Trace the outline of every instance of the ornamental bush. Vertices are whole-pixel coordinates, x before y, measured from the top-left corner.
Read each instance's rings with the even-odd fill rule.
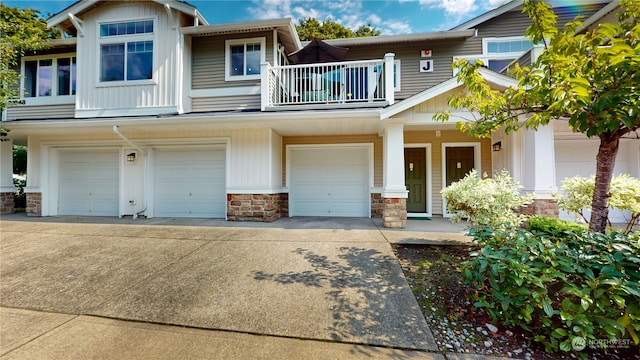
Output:
[[[629,211],[631,215],[625,228],[624,232],[628,234],[640,223],[640,180],[634,178],[627,174],[621,174],[613,177],[611,181],[609,204],[610,209],[616,208],[625,211]],[[584,214],[584,209],[591,209],[592,200],[595,184],[595,175],[588,178],[578,176],[570,178],[566,178],[563,182],[561,188],[561,194],[555,194],[559,208],[568,212],[576,214],[576,218],[581,219],[588,223],[589,219]]]
[[[498,229],[488,226],[473,226],[469,233],[481,247],[479,251],[471,253],[471,259],[463,264],[463,275],[467,281],[476,287],[474,306],[484,308],[494,320],[532,332],[534,340],[542,343],[548,351],[554,350],[571,351],[571,340],[579,336],[587,341],[631,339],[636,345],[640,342],[640,240],[619,233],[603,234],[584,231],[529,231],[521,229]]]
[[[441,191],[446,203],[447,210],[455,213],[451,221],[458,222],[463,218],[467,218],[476,225],[488,225],[496,227],[514,227],[519,225],[525,216],[517,214],[515,210],[532,202],[533,194],[521,195],[519,190],[523,187],[516,180],[512,179],[507,171],[497,172],[491,179],[485,174],[482,180],[474,169],[462,179],[453,183]]]

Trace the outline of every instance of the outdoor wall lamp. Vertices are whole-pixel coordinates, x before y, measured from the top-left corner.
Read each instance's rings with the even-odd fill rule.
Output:
[[[128,154],[127,153],[126,158],[127,162],[135,162],[136,158],[136,153],[134,152],[132,152]]]
[[[501,141],[497,141],[499,142],[494,143],[492,146],[493,151],[501,151],[502,144]]]

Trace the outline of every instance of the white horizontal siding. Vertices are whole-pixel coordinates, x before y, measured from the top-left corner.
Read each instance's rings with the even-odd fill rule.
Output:
[[[7,120],[43,119],[68,118],[74,118],[75,107],[74,104],[62,104],[60,105],[32,106],[13,106],[7,108]]]
[[[192,112],[222,111],[235,110],[259,110],[261,107],[261,99],[260,95],[246,95],[242,96],[234,96],[214,97],[192,98]]]

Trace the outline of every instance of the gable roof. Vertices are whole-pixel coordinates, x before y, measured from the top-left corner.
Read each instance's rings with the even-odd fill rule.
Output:
[[[457,26],[450,29],[451,30],[464,30],[473,28],[485,22],[511,11],[521,8],[523,4],[523,0],[513,0],[497,8],[480,15]],[[611,0],[580,0],[579,5],[583,6],[593,4],[607,4],[613,1]],[[547,0],[548,3],[554,7],[559,7],[566,6],[566,3],[563,3],[558,0]]]
[[[183,27],[179,29],[183,34],[193,36],[212,36],[228,34],[252,32],[257,31],[270,31],[275,29],[278,33],[279,37],[285,46],[288,52],[292,52],[301,48],[302,46],[296,30],[295,24],[291,18],[283,18],[281,19],[262,20],[219,24]]]
[[[441,83],[381,110],[380,115],[381,120],[387,119],[422,103],[463,85],[456,77],[454,77]],[[504,88],[516,86],[517,82],[512,78],[498,73],[486,68],[480,68],[479,73],[490,83]]]
[[[79,0],[56,14],[52,15],[47,21],[47,25],[50,27],[54,27],[59,26],[68,31],[73,25],[68,22],[70,14],[74,16],[77,16],[109,1],[102,0]],[[198,11],[196,7],[184,1],[174,0],[150,0],[159,4],[192,16],[197,19],[199,23],[206,25],[209,24],[202,14]]]

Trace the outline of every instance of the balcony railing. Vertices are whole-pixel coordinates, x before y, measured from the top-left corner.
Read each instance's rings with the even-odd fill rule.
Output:
[[[302,106],[306,107],[331,106],[341,105],[345,107],[383,106],[394,102],[394,81],[393,54],[387,54],[383,60],[354,61],[280,66],[273,67],[266,63],[262,63],[262,110],[277,110]]]

